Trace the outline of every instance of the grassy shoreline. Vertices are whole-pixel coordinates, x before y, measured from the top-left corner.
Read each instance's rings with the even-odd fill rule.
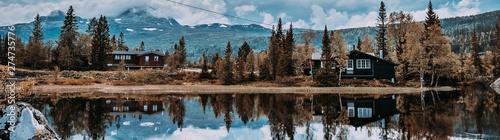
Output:
[[[85,85],[81,86],[59,85],[42,85],[34,87],[34,91],[43,93],[58,92],[81,92],[96,91],[106,93],[127,93],[150,94],[165,94],[169,93],[182,94],[202,94],[225,93],[264,93],[262,94],[271,93],[284,93],[307,94],[326,94],[330,93],[335,94],[406,94],[420,93],[422,91],[434,90],[441,91],[446,91],[455,90],[454,88],[448,87],[428,88],[398,87],[261,87],[249,86],[233,85],[229,86],[215,85],[154,85],[132,86],[118,86],[100,84],[96,85]]]

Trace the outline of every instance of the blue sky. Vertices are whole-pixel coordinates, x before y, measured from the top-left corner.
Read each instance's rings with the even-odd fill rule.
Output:
[[[339,29],[357,27],[375,26],[377,13],[381,2],[377,0],[172,0],[182,3],[191,5],[218,12],[236,16],[264,23],[263,26],[270,27],[266,24],[277,24],[278,18],[282,18],[284,23],[288,24],[293,23],[294,27],[303,28],[322,29],[326,23],[330,29]],[[149,11],[152,15],[160,17],[174,17],[181,25],[191,25],[215,23],[238,24],[259,24],[232,18],[195,9],[170,2],[166,0],[1,0],[0,5],[0,25],[8,25],[19,23],[30,22],[36,14],[47,15],[54,10],[59,10],[66,12],[70,4],[75,7],[75,14],[84,18],[89,18],[100,15],[111,16],[115,16],[131,8],[138,9],[143,9]],[[440,18],[471,15],[497,10],[500,9],[500,2],[496,0],[432,0],[434,7]],[[412,13],[415,20],[423,20],[425,16],[428,0],[384,0],[388,13],[396,11],[403,11]]]

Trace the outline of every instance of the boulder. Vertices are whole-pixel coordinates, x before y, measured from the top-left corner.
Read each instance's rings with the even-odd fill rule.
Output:
[[[57,133],[51,128],[49,123],[43,114],[38,110],[34,108],[30,105],[26,103],[20,102],[6,107],[2,109],[2,116],[0,119],[0,128],[2,129],[0,133],[0,139],[25,140],[29,139],[36,140],[59,140]]]
[[[493,82],[490,86],[493,88],[500,88],[500,78],[499,78]]]

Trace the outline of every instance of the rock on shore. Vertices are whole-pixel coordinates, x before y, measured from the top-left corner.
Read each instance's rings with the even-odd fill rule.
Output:
[[[36,140],[57,140],[59,139],[56,133],[50,126],[47,120],[41,112],[30,105],[26,103],[21,102],[6,107],[2,109],[2,116],[0,119],[0,129],[2,129],[0,132],[0,139],[23,140],[31,139]],[[15,120],[15,123],[11,123],[12,120]],[[8,114],[15,114],[16,115],[10,115]],[[11,124],[15,124],[12,127]]]
[[[489,86],[493,87],[491,88],[500,88],[500,78],[499,78]]]

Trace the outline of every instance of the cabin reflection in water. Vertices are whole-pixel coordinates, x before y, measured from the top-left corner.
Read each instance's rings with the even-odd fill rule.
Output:
[[[338,110],[343,109],[347,109],[347,115],[349,119],[349,124],[355,127],[363,126],[370,123],[375,122],[394,115],[398,113],[396,106],[396,95],[391,96],[376,98],[372,97],[366,98],[346,97],[342,97],[339,102],[343,106],[335,108]],[[314,108],[313,120],[317,121],[321,120],[323,113],[322,108]],[[381,125],[385,125],[383,120]]]
[[[115,98],[111,99],[106,99],[106,104],[108,104],[112,107],[112,111],[109,113],[112,115],[121,115],[142,114],[146,114],[150,115],[160,113],[164,110],[163,106],[162,101],[138,101],[134,99],[120,99],[118,100]]]

